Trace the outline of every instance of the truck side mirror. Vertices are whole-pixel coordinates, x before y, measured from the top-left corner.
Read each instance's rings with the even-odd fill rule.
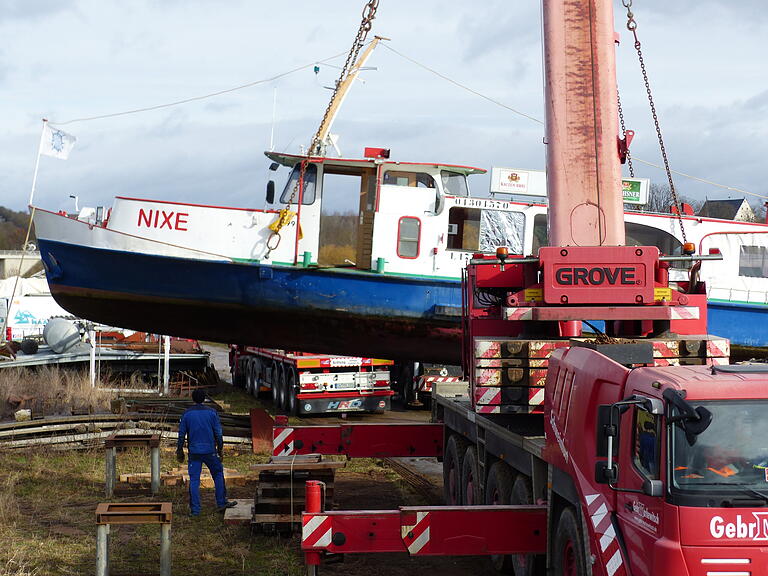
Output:
[[[652,497],[659,497],[663,496],[663,485],[661,480],[650,479],[646,478],[643,483],[642,490],[643,494]]]
[[[273,204],[275,195],[275,184],[273,180],[269,180],[267,184],[266,193],[266,200],[268,204]]]
[[[269,171],[274,171],[278,170],[279,166],[280,165],[276,162],[272,162],[269,167]]]

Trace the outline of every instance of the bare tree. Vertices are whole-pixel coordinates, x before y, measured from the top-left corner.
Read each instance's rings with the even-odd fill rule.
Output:
[[[652,183],[650,186],[648,201],[643,210],[652,212],[667,213],[671,213],[671,207],[674,206],[674,200],[671,189],[668,184],[662,184]],[[690,204],[696,213],[701,207],[703,203],[702,201],[687,197],[678,193],[678,198],[681,203]]]

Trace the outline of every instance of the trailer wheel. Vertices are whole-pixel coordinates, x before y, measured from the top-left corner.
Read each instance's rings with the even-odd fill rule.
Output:
[[[532,554],[518,554],[510,557],[512,561],[512,573],[516,576],[533,576],[543,573],[545,565],[544,557]],[[533,504],[533,492],[530,480],[526,475],[519,474],[516,478],[512,487],[509,503],[513,505],[528,505]]]
[[[260,391],[263,383],[263,364],[261,359],[257,358],[252,358],[253,372],[253,384],[252,393],[254,397],[259,398],[263,397],[264,394]]]
[[[447,506],[456,506],[462,504],[461,493],[461,480],[462,460],[468,443],[462,438],[456,434],[452,434],[447,441],[443,462],[444,501]]]
[[[466,450],[461,468],[462,472],[461,476],[462,480],[461,484],[462,488],[462,504],[468,506],[472,506],[481,504],[481,492],[479,472],[477,453],[475,446],[469,446]]]
[[[270,383],[272,394],[272,400],[275,411],[279,411],[280,407],[279,378],[279,365],[275,362],[271,362],[269,369],[270,379]]]
[[[244,370],[245,374],[245,389],[246,393],[250,395],[254,395],[255,368],[254,363],[254,359],[248,358],[245,362]]]
[[[276,375],[275,379],[276,383],[278,401],[275,408],[281,411],[286,411],[287,406],[286,391],[287,388],[286,383],[285,369],[281,364],[277,364],[275,369]]]
[[[295,370],[292,368],[287,369],[286,382],[286,395],[287,411],[291,416],[296,416],[298,413],[297,384],[297,378]]]
[[[553,565],[555,576],[586,576],[586,570],[583,544],[580,538],[576,513],[573,508],[569,507],[563,510],[559,518],[555,536]]]
[[[485,497],[485,504],[490,505],[505,505],[510,504],[511,496],[513,488],[513,476],[512,471],[508,465],[501,461],[497,461],[490,468],[486,484]],[[504,574],[514,574],[520,576],[514,571],[513,560],[513,556],[509,555],[492,555],[490,558],[493,568],[498,572]]]

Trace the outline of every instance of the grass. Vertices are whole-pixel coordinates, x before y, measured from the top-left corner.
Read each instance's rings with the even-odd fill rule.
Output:
[[[74,411],[99,412],[109,412],[109,401],[115,397],[115,393],[92,387],[87,373],[75,371],[61,370],[55,367],[44,366],[34,370],[20,368],[0,370],[0,418],[10,417],[17,408],[29,408],[36,415],[70,414]]]
[[[0,576],[89,574],[95,572],[95,507],[104,500],[104,450],[65,453],[38,451],[0,453]],[[284,539],[251,535],[249,527],[223,525],[221,516],[215,509],[212,489],[202,489],[203,513],[198,519],[187,517],[187,495],[184,486],[162,486],[156,501],[172,501],[174,514],[172,532],[172,561],[174,573],[231,575],[240,574],[289,575],[302,573],[302,560],[296,538]],[[159,565],[159,530],[156,525],[111,527],[111,563],[113,574],[153,573]],[[120,453],[117,460],[118,473],[147,472],[150,464],[147,451],[134,450]],[[225,455],[225,467],[247,472],[251,464],[265,459],[266,455],[243,454]],[[230,498],[253,498],[254,485],[228,488]],[[166,472],[177,465],[170,447],[163,451],[161,469]],[[148,495],[121,498],[116,497],[111,501],[139,501],[151,499]]]

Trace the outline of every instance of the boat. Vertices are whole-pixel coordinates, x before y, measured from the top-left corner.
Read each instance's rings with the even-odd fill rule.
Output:
[[[291,169],[278,204],[290,206],[288,211],[249,209],[119,197],[110,209],[84,209],[76,216],[35,209],[35,228],[50,289],[57,302],[75,315],[110,325],[204,340],[357,355],[375,355],[398,359],[458,364],[461,306],[460,277],[466,261],[474,254],[506,246],[512,255],[534,255],[546,241],[546,204],[471,196],[467,177],[485,172],[482,168],[447,164],[401,162],[388,159],[389,151],[376,148],[357,160],[266,152],[271,162]],[[680,221],[700,254],[720,250],[723,260],[703,262],[698,276],[709,286],[709,332],[730,338],[735,345],[768,346],[768,329],[764,322],[737,320],[745,317],[764,318],[768,307],[768,225],[699,217],[626,211],[627,244],[657,245],[663,254],[678,255],[682,250]],[[339,174],[357,178],[360,196],[356,258],[351,264],[321,265],[318,261],[326,177]],[[687,280],[689,270],[672,268],[670,279]],[[303,169],[306,183],[296,195],[296,184]]]

